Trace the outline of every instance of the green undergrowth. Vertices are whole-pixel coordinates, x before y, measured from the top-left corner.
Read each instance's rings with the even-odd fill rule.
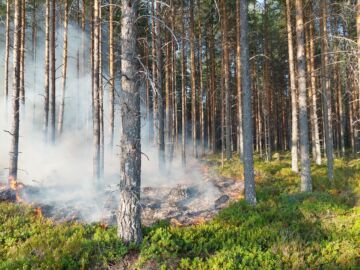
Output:
[[[300,177],[291,171],[289,158],[282,154],[277,161],[265,163],[256,158],[255,164],[258,204],[253,207],[248,205],[242,200],[231,205],[225,209],[213,220],[204,224],[187,227],[174,227],[163,221],[150,228],[144,228],[144,241],[138,250],[139,258],[134,268],[143,269],[360,269],[360,160],[335,160],[335,183],[330,183],[326,175],[326,166],[312,166],[312,177],[315,190],[311,193],[300,193]],[[119,263],[127,252],[127,248],[117,239],[115,228],[104,228],[99,225],[85,225],[74,223],[56,225],[45,219],[38,219],[30,207],[1,203],[0,208],[0,269],[107,269],[113,265]],[[215,171],[225,177],[242,179],[242,166],[238,159],[221,164],[219,156],[211,156],[206,159]]]

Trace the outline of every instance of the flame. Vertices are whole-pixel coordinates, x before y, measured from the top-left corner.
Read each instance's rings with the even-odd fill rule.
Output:
[[[35,208],[35,216],[38,218],[43,218],[43,216],[42,209],[40,207],[36,207],[38,208]]]
[[[24,186],[24,185],[15,180],[16,179],[12,176],[10,176],[9,179],[9,185],[11,189],[15,191],[16,195],[16,201],[19,202],[24,202],[22,198],[21,198],[19,194],[19,190],[23,188]]]
[[[18,188],[18,182],[12,177],[10,177],[9,180],[9,185],[11,189],[16,191]]]

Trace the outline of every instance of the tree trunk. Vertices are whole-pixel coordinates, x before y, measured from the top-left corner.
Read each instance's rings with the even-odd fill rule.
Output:
[[[25,66],[25,42],[26,22],[26,18],[25,7],[26,3],[25,0],[20,0],[22,1],[21,6],[21,34],[20,57],[20,100],[23,105],[25,104],[25,80],[24,76],[25,72],[24,68]]]
[[[321,9],[322,13],[321,28],[320,26],[322,36],[321,39],[321,45],[322,51],[321,58],[322,66],[321,71],[322,83],[322,89],[323,105],[324,115],[323,115],[326,150],[327,164],[328,177],[331,182],[333,182],[333,148],[332,111],[331,94],[329,72],[329,59],[328,55],[327,18],[327,0],[321,0]]]
[[[93,7],[94,16],[93,18],[94,28],[93,63],[93,73],[94,79],[93,102],[93,152],[93,176],[96,184],[98,184],[101,176],[100,159],[100,139],[101,134],[100,120],[100,71],[99,62],[100,32],[99,5],[99,0],[94,0]]]
[[[16,0],[14,7],[15,12],[14,17],[14,29],[13,52],[13,80],[12,103],[12,121],[10,135],[11,133],[11,146],[10,151],[9,176],[8,181],[17,181],[18,166],[19,144],[19,130],[20,114],[19,110],[20,88],[20,75],[21,35],[21,9],[22,3],[20,0]]]
[[[152,67],[153,97],[153,133],[154,145],[158,147],[159,126],[158,111],[158,92],[156,84],[157,78],[156,54],[156,32],[155,28],[156,20],[155,15],[156,17],[155,8],[155,0],[152,0],[152,6],[151,4],[152,10],[152,21],[151,25],[152,37]]]
[[[264,2],[265,9],[264,18],[264,73],[263,77],[264,97],[264,105],[265,103],[264,110],[264,132],[266,161],[270,161],[272,157],[271,151],[272,145],[271,138],[272,140],[271,131],[272,127],[271,126],[272,123],[271,118],[271,93],[269,77],[269,61],[270,55],[268,37],[269,33],[268,26],[269,22],[268,21],[268,5],[266,0]]]
[[[242,124],[243,120],[242,109],[242,105],[241,72],[241,45],[240,38],[241,40],[240,33],[241,29],[240,22],[240,0],[236,0],[236,77],[237,89],[238,117],[238,150],[240,158],[240,160],[243,160],[243,129]]]
[[[297,51],[298,80],[299,98],[299,112],[300,144],[301,172],[301,190],[307,192],[312,191],[312,184],[310,168],[309,148],[308,125],[307,101],[306,76],[306,67],[305,48],[303,14],[303,9],[302,0],[295,0],[296,8],[296,29]]]
[[[187,121],[186,116],[187,118],[187,106],[186,85],[186,54],[185,39],[186,41],[185,24],[184,20],[185,16],[185,6],[184,8],[185,3],[183,1],[182,4],[182,16],[181,21],[182,41],[182,45],[181,66],[181,83],[182,81],[181,87],[182,119],[182,164],[184,168],[186,165],[186,154],[187,134],[186,135],[187,128],[186,130]]]
[[[47,142],[48,138],[49,116],[49,86],[50,82],[49,75],[50,63],[49,65],[50,59],[49,60],[50,38],[50,1],[52,0],[46,0],[46,5],[45,26],[45,69],[44,98],[44,121],[43,132],[44,142]]]
[[[196,77],[195,54],[195,37],[194,16],[194,1],[190,1],[190,34],[189,32],[190,40],[190,59],[191,81],[191,120],[192,132],[193,152],[193,156],[197,158],[198,155],[197,150],[197,125],[196,119],[197,121],[196,108],[196,98],[197,94],[196,87]]]
[[[158,104],[158,142],[157,140],[158,145],[158,149],[159,169],[161,169],[165,162],[165,148],[164,115],[163,87],[163,65],[162,52],[161,29],[161,25],[159,21],[156,21],[155,24],[156,49],[156,65],[157,69],[156,74],[157,74],[156,83],[157,94]],[[159,2],[156,6],[155,12],[158,19],[160,17],[160,6]]]
[[[228,15],[226,9],[226,0],[221,0],[220,5],[221,3],[222,17],[222,38],[223,58],[224,64],[223,62],[224,82],[224,87],[225,109],[225,135],[226,157],[229,161],[232,157],[231,133],[231,97],[230,82],[229,59],[229,55],[228,32]]]
[[[295,75],[294,59],[293,42],[292,36],[291,17],[291,11],[290,0],[286,0],[287,14],[287,31],[288,43],[289,65],[289,72],[290,82],[291,98],[292,118],[291,147],[292,171],[298,172],[298,118],[297,99]]]
[[[120,173],[121,178],[120,182],[119,211],[117,219],[118,225],[118,236],[126,243],[131,243],[140,244],[142,240],[140,204],[141,168],[141,138],[140,133],[141,129],[140,122],[140,91],[137,79],[137,61],[136,57],[137,53],[136,49],[137,35],[136,30],[137,8],[138,0],[121,1],[121,11],[122,15],[121,24],[122,29],[121,34],[122,57],[121,68],[121,72],[122,76],[121,81],[122,88],[121,107],[121,115],[122,123],[121,136]]]
[[[245,197],[246,201],[250,204],[256,204],[255,184],[254,177],[253,145],[253,134],[252,111],[251,90],[250,83],[249,60],[249,42],[248,37],[249,33],[248,26],[248,0],[242,0],[240,6],[241,44],[241,70],[243,97],[243,117],[244,143],[243,147],[244,151],[244,167],[245,189]]]
[[[9,68],[10,48],[10,0],[7,0],[6,3],[6,18],[5,47],[5,64],[4,71],[5,69],[4,82],[4,94],[6,98],[6,102],[7,101],[9,93]]]
[[[56,9],[56,1],[52,0],[51,5],[52,14],[51,15],[51,27],[52,25],[51,32],[51,46],[50,44],[51,50],[51,79],[50,100],[50,140],[52,144],[55,144],[55,138],[56,134],[55,130],[56,114],[56,13],[55,15]]]
[[[113,2],[114,1],[110,0],[109,7],[109,74],[110,78],[109,83],[109,116],[110,120],[109,127],[109,145],[110,149],[112,149],[114,144],[114,119],[115,115],[114,110],[114,102],[115,84],[114,53],[114,32],[113,19],[114,9]]]
[[[199,103],[200,133],[201,151],[201,155],[204,156],[205,152],[205,138],[204,107],[203,99],[204,93],[203,78],[203,74],[202,53],[203,53],[202,46],[202,22],[201,15],[202,17],[201,8],[201,0],[198,0],[198,27],[199,35],[198,33],[199,51]]]
[[[315,61],[314,56],[315,52],[314,43],[314,26],[313,22],[310,22],[309,29],[310,39],[309,37],[310,49],[310,53],[311,79],[311,100],[313,124],[313,128],[315,143],[315,150],[316,152],[315,161],[317,165],[321,165],[321,147],[319,131],[319,127],[317,111],[318,110],[317,105],[316,80]]]
[[[65,104],[66,79],[67,73],[67,69],[68,47],[68,13],[69,9],[68,4],[68,0],[64,0],[64,12],[65,10],[64,19],[64,23],[63,28],[64,26],[63,39],[63,49],[62,70],[62,87],[61,98],[59,114],[58,119],[58,131],[59,135],[61,135],[63,131],[64,114]]]

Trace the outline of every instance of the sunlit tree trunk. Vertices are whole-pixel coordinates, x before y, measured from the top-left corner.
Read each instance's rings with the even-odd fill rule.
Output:
[[[248,23],[248,0],[242,0],[240,4],[240,10],[241,40],[241,70],[243,98],[243,120],[244,142],[244,169],[245,191],[245,197],[246,201],[250,204],[256,204],[255,184],[254,177],[253,145],[253,133],[252,112],[251,89],[250,82],[249,59],[249,41],[248,34],[249,36]]]
[[[321,27],[321,44],[322,52],[321,56],[322,68],[321,67],[322,86],[323,108],[324,113],[323,117],[325,138],[326,150],[327,165],[328,177],[330,181],[333,181],[333,145],[332,114],[331,91],[330,86],[329,69],[328,42],[327,19],[327,0],[321,0],[321,10],[322,14]]]
[[[19,110],[20,106],[20,75],[21,35],[21,12],[22,0],[15,0],[14,3],[14,29],[13,52],[13,78],[12,101],[11,130],[10,129],[11,140],[9,170],[9,181],[17,181],[18,166],[19,144],[19,134],[20,114]]]
[[[319,124],[317,112],[318,111],[317,100],[317,96],[316,77],[317,79],[315,68],[315,61],[314,57],[315,52],[314,43],[314,26],[313,22],[310,22],[309,27],[309,33],[310,53],[309,51],[310,56],[311,76],[311,88],[310,86],[311,94],[312,117],[313,121],[313,128],[315,147],[316,156],[314,157],[317,165],[321,165],[321,147],[319,131]]]
[[[121,68],[122,77],[121,82],[122,95],[121,100],[121,112],[122,126],[121,133],[120,176],[120,193],[119,210],[117,219],[118,225],[118,236],[126,243],[131,243],[140,244],[142,240],[140,204],[141,168],[141,138],[140,133],[141,129],[140,122],[140,92],[137,78],[138,71],[136,55],[137,53],[136,48],[137,36],[136,29],[137,7],[140,1],[134,0],[121,1],[121,11],[122,15],[121,24],[122,29],[121,34],[122,57]]]
[[[64,114],[65,108],[65,103],[66,81],[67,73],[68,51],[68,13],[69,9],[68,4],[68,0],[64,0],[64,23],[63,28],[64,26],[63,39],[63,45],[62,74],[61,97],[59,113],[58,120],[58,133],[61,135],[63,131]]]
[[[295,0],[296,10],[296,29],[297,51],[298,82],[299,106],[300,149],[301,167],[301,190],[307,192],[312,191],[312,184],[310,168],[309,147],[308,123],[307,102],[306,75],[306,69],[305,46],[304,30],[303,15],[303,9],[302,0]]]
[[[242,0],[236,0],[236,74],[237,92],[238,114],[238,149],[239,155],[241,160],[243,160],[243,132],[242,123],[243,119],[242,110],[242,101],[241,80],[241,45],[240,38],[241,40],[240,33],[241,29],[240,28],[240,1]]]
[[[287,14],[287,30],[288,44],[289,66],[290,87],[291,93],[291,106],[292,118],[291,125],[292,129],[291,136],[291,147],[292,171],[298,172],[298,117],[297,100],[297,96],[295,76],[294,56],[293,43],[292,33],[291,18],[291,9],[290,0],[286,0]]]

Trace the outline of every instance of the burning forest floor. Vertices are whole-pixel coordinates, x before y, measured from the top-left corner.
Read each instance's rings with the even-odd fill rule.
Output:
[[[144,226],[150,226],[159,221],[168,221],[175,226],[185,226],[203,223],[211,219],[222,209],[226,207],[232,202],[239,200],[243,193],[243,182],[229,177],[220,176],[208,161],[190,163],[185,172],[176,181],[170,180],[168,184],[158,185],[151,185],[142,187],[141,197],[142,221]],[[0,185],[0,201],[5,201],[25,203],[30,205],[36,209],[37,214],[49,218],[55,222],[64,222],[75,221],[87,223],[98,222],[108,225],[115,225],[118,194],[116,185],[109,185],[101,192],[97,192],[96,198],[89,198],[88,192],[81,192],[80,188],[55,186],[51,187],[39,185],[25,185],[21,183],[13,182],[10,186]],[[65,196],[60,196],[59,189],[63,192]]]

